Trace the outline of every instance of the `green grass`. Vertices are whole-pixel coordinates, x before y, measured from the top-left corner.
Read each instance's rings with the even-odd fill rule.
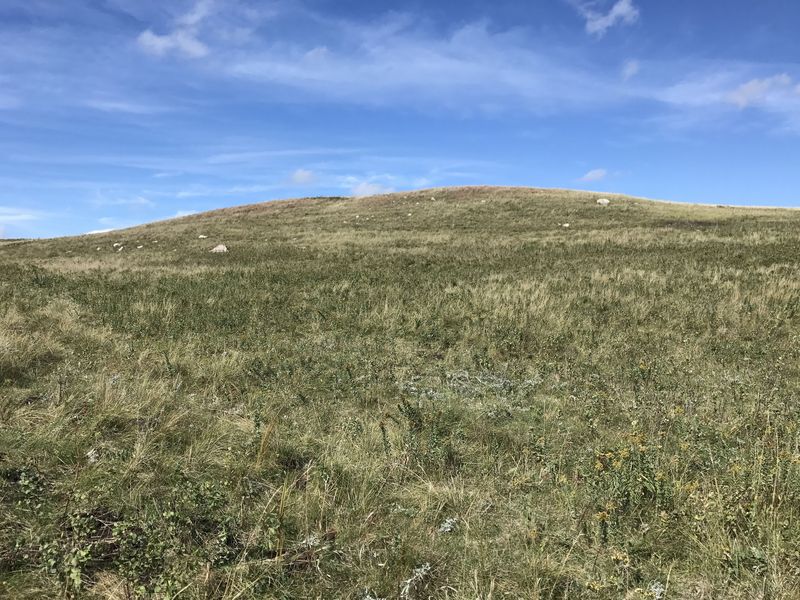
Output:
[[[98,236],[8,243],[0,247],[0,597],[177,598],[404,598],[791,599],[800,595],[800,212],[675,205],[614,196],[606,209],[589,193],[501,188],[463,188],[358,199],[313,199],[230,209]],[[218,242],[228,244],[229,254],[208,253]]]

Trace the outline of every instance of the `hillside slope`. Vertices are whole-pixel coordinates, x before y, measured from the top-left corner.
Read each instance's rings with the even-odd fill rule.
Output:
[[[307,199],[227,209],[105,234],[0,245],[0,597],[81,597],[280,598],[796,598],[800,592],[800,404],[800,212],[677,205],[612,195],[608,208],[596,205],[597,194],[515,188],[452,188],[357,199]],[[220,242],[229,246],[226,254],[208,253]]]

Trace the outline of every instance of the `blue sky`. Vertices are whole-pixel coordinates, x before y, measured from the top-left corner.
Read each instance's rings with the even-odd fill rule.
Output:
[[[115,228],[219,207],[284,197],[366,194],[431,186],[486,184],[581,188],[692,202],[800,206],[800,4],[795,0],[493,0],[415,0],[400,2],[353,0],[1,0],[0,5],[0,237],[51,236]]]

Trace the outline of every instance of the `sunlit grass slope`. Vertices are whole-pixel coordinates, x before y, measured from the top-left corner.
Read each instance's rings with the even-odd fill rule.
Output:
[[[616,196],[603,208],[590,193],[506,188],[463,188],[354,199],[332,198],[269,203],[209,213],[102,235],[0,245],[0,597],[177,598],[408,598],[788,599],[800,597],[800,212],[666,204]],[[228,254],[208,253],[220,242],[228,245]]]

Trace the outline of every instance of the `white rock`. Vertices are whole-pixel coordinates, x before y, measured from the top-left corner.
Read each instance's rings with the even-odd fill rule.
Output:
[[[569,228],[570,226],[570,224],[568,223],[563,223],[562,226],[564,228]]]
[[[605,198],[601,198],[597,200],[596,203],[601,206],[607,206],[611,203],[610,202],[608,199]]]
[[[206,235],[202,235],[202,234],[198,236],[198,239],[207,239],[208,236]]]
[[[142,245],[140,245],[136,247],[138,248],[136,249],[141,249],[145,246]]]
[[[210,250],[211,253],[227,253],[228,251],[228,247],[223,244],[221,244],[217,246]]]
[[[121,252],[124,248],[124,246],[119,246],[117,250],[117,252]]]
[[[121,244],[119,243],[114,243],[113,246],[115,248],[117,248],[121,246]]]

